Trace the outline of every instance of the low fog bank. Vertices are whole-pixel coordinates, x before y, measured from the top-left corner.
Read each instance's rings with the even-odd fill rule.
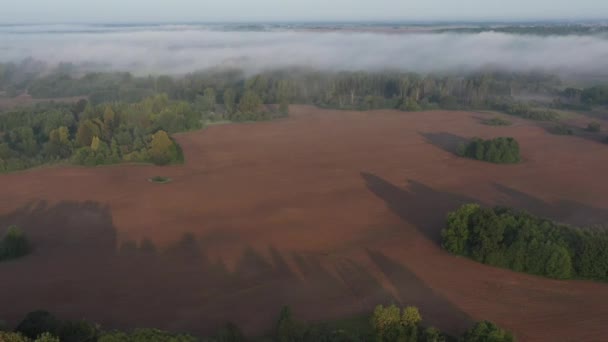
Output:
[[[337,71],[397,69],[424,73],[433,72],[465,72],[488,68],[522,72],[533,71],[544,71],[567,76],[578,76],[604,74],[608,68],[608,39],[600,36],[552,36],[548,37],[517,35],[489,32],[474,34],[466,33],[421,33],[391,34],[358,32],[252,31],[224,31],[202,27],[178,26],[140,27],[136,29],[113,27],[106,29],[79,27],[77,31],[72,27],[47,28],[39,26],[4,27],[0,29],[0,61],[19,61],[28,57],[44,61],[52,66],[62,62],[70,62],[79,65],[88,65],[90,69],[129,71],[139,75],[150,74],[181,74],[219,66],[239,67],[251,73],[278,68],[301,67]]]

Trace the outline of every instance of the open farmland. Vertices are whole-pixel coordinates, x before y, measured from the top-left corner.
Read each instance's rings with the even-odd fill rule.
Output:
[[[36,247],[30,256],[0,265],[0,301],[5,317],[14,323],[27,312],[44,307],[64,318],[84,318],[117,328],[145,326],[205,333],[232,319],[252,335],[268,329],[281,306],[289,303],[302,318],[329,319],[368,311],[377,304],[395,302],[418,306],[427,323],[455,334],[464,331],[474,320],[487,319],[513,331],[521,341],[556,340],[602,341],[608,333],[608,284],[579,281],[556,281],[486,266],[445,253],[437,244],[446,213],[469,201],[513,206],[566,223],[586,225],[608,223],[608,156],[608,146],[589,139],[552,135],[531,122],[515,119],[513,126],[489,127],[481,123],[489,114],[444,111],[417,113],[390,111],[353,112],[324,110],[306,106],[292,106],[290,119],[259,123],[218,126],[175,136],[184,150],[186,165],[166,167],[134,165],[91,168],[51,167],[0,176],[0,228],[14,223],[25,229]],[[472,137],[513,136],[522,145],[522,164],[496,165],[456,157],[453,152],[459,140]],[[156,184],[147,180],[158,175],[172,178],[172,183]]]

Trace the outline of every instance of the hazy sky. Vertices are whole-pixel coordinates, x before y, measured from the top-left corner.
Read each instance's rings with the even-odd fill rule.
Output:
[[[1,0],[0,23],[31,22],[114,22],[137,21],[240,21],[315,20],[323,21],[332,20],[455,20],[540,19],[568,19],[608,17],[608,0],[409,0],[212,0],[29,0]]]

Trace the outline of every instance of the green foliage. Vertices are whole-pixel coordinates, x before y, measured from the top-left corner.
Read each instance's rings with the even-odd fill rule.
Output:
[[[199,340],[191,335],[175,334],[155,329],[137,329],[130,333],[116,331],[104,333],[98,338],[98,342],[196,342]]]
[[[178,148],[165,131],[160,130],[153,135],[150,148],[148,152],[152,162],[158,165],[165,165],[178,160],[179,156]]]
[[[601,125],[597,122],[593,122],[589,123],[586,130],[590,132],[600,132],[601,128]]]
[[[155,176],[151,178],[150,177],[150,181],[154,183],[164,184],[167,183],[171,182],[172,180],[171,178],[162,176]]]
[[[299,322],[295,321],[292,315],[290,307],[284,307],[281,311],[277,322],[276,331],[276,342],[292,342],[303,341],[303,328]]]
[[[524,103],[511,101],[503,102],[499,101],[492,105],[493,109],[497,110],[502,111],[508,114],[518,116],[526,119],[540,121],[557,121],[560,117],[558,113],[554,111],[546,109],[532,107]]]
[[[214,338],[215,342],[244,342],[245,338],[238,326],[232,323],[228,323],[218,332]]]
[[[20,322],[15,331],[20,333],[26,337],[33,339],[45,333],[50,333],[57,336],[62,322],[59,320],[49,312],[40,310],[28,313],[24,319]]]
[[[375,309],[371,318],[371,324],[375,333],[375,340],[379,342],[390,342],[394,341],[413,342],[417,342],[419,337],[425,337],[422,329],[419,325],[422,319],[421,315],[416,307],[408,306],[403,311],[395,305],[385,307],[379,304]]]
[[[483,124],[491,126],[508,126],[512,125],[512,122],[503,118],[499,117],[495,117],[490,119],[484,120],[482,122]]]
[[[574,133],[574,131],[569,127],[565,125],[558,125],[553,127],[548,130],[551,134],[560,135],[573,135]]]
[[[0,341],[3,342],[30,342],[32,341],[28,338],[19,333],[7,332],[0,332]]]
[[[27,255],[30,251],[30,245],[26,235],[22,230],[15,226],[10,226],[4,236],[0,244],[0,260],[5,260],[18,258]]]
[[[519,145],[515,139],[510,137],[501,137],[489,140],[484,140],[479,138],[475,138],[469,143],[463,147],[460,147],[458,152],[461,156],[473,159],[502,164],[513,163],[518,163],[520,160],[520,150]]]
[[[510,333],[490,322],[486,321],[482,321],[475,324],[475,326],[465,332],[465,333],[460,340],[462,342],[511,342],[515,341],[514,337]]]
[[[486,209],[474,204],[464,206],[448,215],[447,227],[442,231],[443,247],[448,251],[455,254],[469,257],[483,263],[512,269],[516,271],[530,273],[560,279],[580,278],[608,280],[608,231],[596,231],[560,225],[525,213],[503,208]]]
[[[99,336],[100,330],[99,326],[95,325],[83,320],[77,321],[63,321],[60,325],[58,331],[57,336],[59,336],[62,342],[96,342]]]

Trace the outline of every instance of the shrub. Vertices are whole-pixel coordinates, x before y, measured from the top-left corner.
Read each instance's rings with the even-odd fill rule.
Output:
[[[461,156],[473,159],[502,164],[511,163],[516,163],[520,161],[520,150],[518,142],[514,138],[506,137],[502,137],[489,140],[484,140],[479,138],[475,138],[469,143],[463,147],[459,145],[458,152]]]
[[[597,122],[590,122],[587,127],[587,131],[592,132],[599,132],[601,129],[601,125]]]
[[[484,120],[482,122],[483,124],[491,126],[508,126],[512,125],[512,122],[503,118],[499,117],[495,117],[490,119]]]
[[[513,342],[514,340],[513,336],[508,332],[504,330],[492,323],[487,321],[483,321],[477,323],[470,329],[465,333],[461,339],[462,342]]]
[[[45,333],[50,333],[57,336],[61,323],[57,318],[47,311],[40,310],[28,313],[24,319],[20,322],[15,331],[20,333],[29,338],[35,338]]]
[[[164,184],[167,183],[171,182],[172,180],[171,178],[162,176],[155,176],[149,179],[149,180],[154,183]]]
[[[574,133],[574,131],[570,128],[568,126],[562,125],[557,125],[548,130],[550,131],[549,132],[556,135],[573,135]]]
[[[21,257],[29,253],[30,249],[29,242],[24,232],[15,226],[11,226],[8,230],[0,244],[0,260],[5,259],[12,259]]]

